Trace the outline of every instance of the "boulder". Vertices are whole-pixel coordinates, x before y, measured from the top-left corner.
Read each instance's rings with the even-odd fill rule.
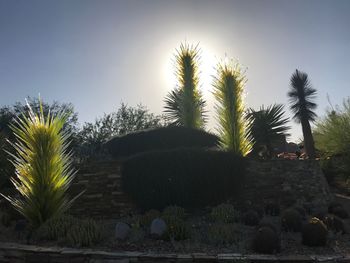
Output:
[[[115,238],[122,241],[127,239],[130,233],[131,229],[129,225],[123,222],[119,222],[116,224],[115,231]]]
[[[164,220],[160,218],[157,218],[152,221],[150,229],[150,233],[153,237],[158,238],[162,237],[165,233],[167,229],[167,225],[165,221]]]

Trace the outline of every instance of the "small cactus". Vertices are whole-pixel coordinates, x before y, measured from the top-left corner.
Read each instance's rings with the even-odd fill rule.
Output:
[[[327,237],[328,233],[326,225],[320,220],[318,218],[314,217],[313,218],[309,220],[309,222],[305,225],[304,226],[302,230],[302,242],[304,245],[311,246],[325,246],[327,242]]]

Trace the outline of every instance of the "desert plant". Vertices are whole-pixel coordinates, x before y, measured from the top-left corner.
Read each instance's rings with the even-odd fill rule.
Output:
[[[49,219],[42,226],[41,225],[37,231],[37,235],[39,239],[50,240],[57,240],[64,239],[72,226],[75,224],[79,224],[77,219],[69,215],[62,215],[62,216]]]
[[[251,108],[248,111],[247,116],[250,122],[250,133],[252,137],[253,145],[253,152],[257,154],[262,147],[266,147],[268,156],[271,156],[273,149],[273,144],[277,142],[282,138],[288,135],[286,132],[291,128],[286,125],[290,119],[284,117],[283,104],[275,104],[267,107],[261,106],[259,110],[257,111]]]
[[[278,216],[280,213],[280,206],[278,202],[272,201],[270,201],[265,204],[264,209],[265,214],[273,216]]]
[[[238,239],[237,229],[234,224],[222,223],[214,223],[208,227],[207,234],[207,238],[209,243],[212,243],[218,245],[228,244],[235,243]]]
[[[244,109],[243,98],[244,86],[246,82],[246,77],[239,64],[231,62],[232,63],[219,63],[217,66],[217,72],[213,82],[214,90],[213,94],[216,100],[217,119],[219,123],[218,131],[221,142],[221,146],[225,149],[244,156],[251,151],[252,145],[248,135],[247,122],[244,117]]]
[[[245,213],[243,215],[243,223],[246,225],[250,226],[254,226],[258,225],[260,221],[260,217],[258,213],[254,210],[250,209],[252,210],[249,210]]]
[[[169,206],[164,209],[162,215],[163,218],[170,218],[184,219],[185,217],[185,209],[181,207],[177,206],[173,205],[175,206]]]
[[[167,229],[166,230],[163,238],[166,240],[177,240],[175,241],[184,240],[190,238],[191,234],[191,230],[189,225],[182,219],[177,217],[170,216],[165,218],[164,219],[167,225]]]
[[[345,219],[349,218],[349,214],[345,208],[343,207],[335,207],[332,212],[332,214],[333,214],[343,219]]]
[[[312,217],[307,224],[303,226],[302,233],[302,242],[304,245],[311,246],[325,246],[327,242],[327,238],[328,232],[326,225],[319,219],[315,217]]]
[[[103,229],[99,224],[99,223],[91,219],[83,219],[85,220],[80,220],[79,223],[73,225],[69,230],[66,236],[66,242],[70,245],[76,247],[87,247],[96,244],[102,240],[103,236]]]
[[[317,105],[313,101],[316,94],[316,90],[312,87],[309,79],[307,74],[298,70],[296,70],[293,74],[290,81],[290,90],[288,93],[291,105],[290,108],[294,114],[293,118],[299,123],[301,123],[303,132],[304,142],[306,153],[310,158],[315,158],[315,152],[314,141],[310,125],[310,120],[311,122],[315,121],[316,115],[314,111]]]
[[[202,98],[202,96],[198,88],[199,84],[199,76],[198,63],[200,50],[199,50],[198,46],[191,46],[187,44],[181,44],[180,47],[175,56],[176,68],[175,74],[178,80],[178,88],[170,92],[165,99],[165,113],[172,122],[176,125],[192,128],[203,128],[205,123],[205,118],[204,113],[205,102]]]
[[[277,233],[272,228],[267,226],[264,226],[259,228],[255,234],[253,241],[253,249],[255,252],[262,253],[270,254],[275,253],[280,251],[280,239]]]
[[[232,223],[236,221],[237,217],[237,211],[235,210],[233,205],[229,204],[220,204],[212,209],[210,216],[212,220],[216,221],[214,222],[228,223]]]
[[[294,208],[290,208],[283,211],[281,217],[281,222],[283,230],[288,231],[297,232],[301,231],[302,227],[302,217],[300,213],[295,209]]]
[[[145,213],[139,217],[138,218],[138,223],[142,226],[149,226],[153,220],[159,217],[160,217],[161,213],[158,210],[152,209],[150,210],[149,210]]]
[[[37,227],[43,224],[47,220],[61,214],[68,209],[74,199],[70,200],[66,197],[66,192],[70,185],[74,177],[75,172],[71,167],[71,154],[67,152],[69,134],[61,129],[65,124],[68,115],[62,111],[53,117],[49,112],[45,117],[42,104],[38,113],[35,113],[28,103],[29,113],[29,118],[23,113],[22,117],[15,120],[11,127],[17,139],[17,143],[13,144],[16,153],[13,157],[13,161],[16,171],[16,177],[10,179],[22,197],[21,198],[6,196],[2,195],[28,220],[33,227]]]

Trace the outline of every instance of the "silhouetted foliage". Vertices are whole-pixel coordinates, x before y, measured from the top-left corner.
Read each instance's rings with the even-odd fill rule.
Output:
[[[317,105],[313,101],[316,94],[316,90],[312,87],[309,79],[307,74],[298,70],[296,70],[293,74],[290,81],[290,90],[288,94],[290,102],[290,108],[294,114],[293,118],[299,123],[301,123],[303,132],[305,148],[307,155],[311,158],[315,158],[315,150],[313,136],[311,131],[310,122],[315,121],[316,115],[314,111]]]
[[[225,201],[236,194],[244,180],[245,170],[245,163],[244,159],[230,152],[210,151],[205,151],[197,149],[183,149],[149,152],[137,155],[128,159],[123,163],[122,172],[122,181],[124,191],[129,194],[139,207],[145,209],[160,209],[170,205],[178,205],[187,208],[197,208],[204,207],[208,205],[216,205]]]
[[[175,56],[176,66],[176,70],[175,74],[178,80],[178,87],[167,95],[165,99],[165,113],[170,121],[175,125],[191,128],[203,128],[205,123],[204,109],[205,103],[199,90],[198,91],[199,81],[199,74],[198,63],[200,50],[199,50],[198,46],[191,46],[187,44],[181,44],[180,47]]]
[[[252,146],[247,129],[248,127],[247,122],[244,117],[244,109],[243,98],[244,86],[246,82],[246,77],[239,64],[231,62],[232,63],[219,63],[217,67],[217,72],[214,81],[214,94],[216,101],[217,118],[219,122],[219,126],[218,131],[221,142],[221,146],[225,149],[244,156],[250,152]]]
[[[290,119],[284,117],[283,105],[279,104],[269,105],[266,109],[263,105],[257,112],[253,108],[249,108],[247,116],[250,122],[250,135],[252,136],[253,146],[253,150],[256,154],[263,146],[267,148],[268,155],[271,156],[273,149],[273,144],[277,142],[280,138],[288,135],[286,132],[291,128],[286,125]]]
[[[166,122],[163,116],[150,113],[146,107],[140,104],[135,107],[129,106],[123,103],[118,110],[109,114],[104,114],[104,116],[96,119],[94,123],[85,123],[79,133],[80,149],[80,154],[87,157],[101,154],[103,144],[114,136],[119,136],[142,130],[165,126]]]
[[[183,127],[171,126],[164,127],[132,133],[122,136],[113,138],[105,144],[108,151],[113,156],[118,158],[132,155],[143,152],[157,150],[168,150],[182,147],[195,148],[210,148],[218,145],[218,138],[214,135],[206,132],[202,130]]]

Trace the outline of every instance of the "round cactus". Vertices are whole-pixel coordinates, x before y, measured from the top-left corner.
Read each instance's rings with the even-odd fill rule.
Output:
[[[267,226],[264,226],[260,228],[256,232],[253,243],[253,248],[255,252],[262,253],[271,254],[280,251],[280,240],[277,233],[272,228]]]
[[[302,232],[302,242],[304,245],[311,246],[325,246],[327,242],[327,238],[328,232],[326,225],[320,220],[319,219],[314,217],[314,218],[310,219],[308,223],[303,227]]]

